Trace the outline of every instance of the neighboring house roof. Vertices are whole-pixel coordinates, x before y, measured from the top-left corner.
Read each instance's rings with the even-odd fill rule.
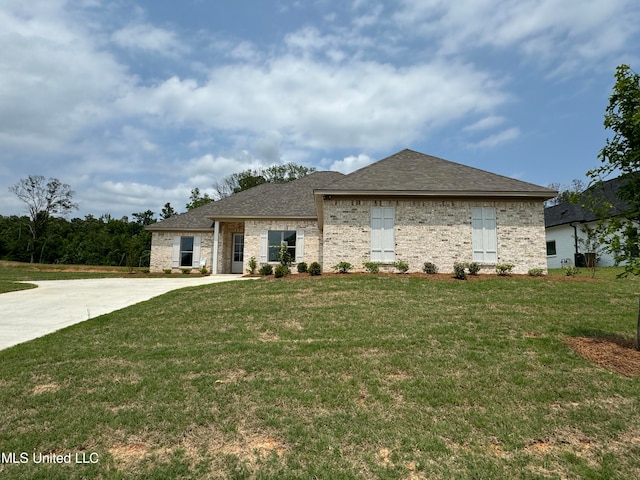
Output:
[[[588,208],[582,206],[579,202],[575,203],[567,201],[550,207],[545,208],[545,228],[574,223],[585,223],[599,220],[599,215]],[[624,184],[625,180],[619,177],[614,179],[597,184],[585,190],[580,197],[585,199],[589,197],[593,200],[601,203],[606,202],[613,207],[608,215],[614,216],[618,215],[627,208],[627,204],[619,199],[617,195],[617,191],[620,186]]]
[[[327,187],[316,190],[316,195],[386,195],[433,196],[473,196],[538,197],[547,199],[557,195],[554,190],[453,162],[407,149],[356,171],[348,175]]]
[[[211,230],[214,220],[223,220],[257,218],[306,218],[313,219],[317,218],[313,194],[314,189],[327,185],[345,176],[338,172],[324,171],[313,173],[291,182],[283,183],[265,183],[214,202],[209,203],[179,215],[175,215],[163,221],[150,225],[147,230]]]

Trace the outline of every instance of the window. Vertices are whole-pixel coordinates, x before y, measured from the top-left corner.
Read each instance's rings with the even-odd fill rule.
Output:
[[[554,256],[557,254],[556,249],[556,241],[554,240],[552,241],[548,241],[546,242],[547,256]]]
[[[492,207],[476,207],[471,209],[472,223],[472,237],[473,261],[481,263],[497,263],[497,245],[496,222],[496,210]]]
[[[371,230],[371,261],[384,262],[395,262],[395,245],[394,234],[395,212],[393,207],[372,207],[370,212]]]
[[[180,244],[180,267],[188,266],[189,267],[193,265],[193,257],[194,237],[181,237]]]
[[[273,230],[268,232],[268,262],[280,262],[279,251],[282,245],[286,245],[292,262],[296,259],[296,231],[281,231]]]
[[[189,267],[196,268],[199,266],[200,258],[201,236],[177,236],[173,238],[173,251],[172,268]]]

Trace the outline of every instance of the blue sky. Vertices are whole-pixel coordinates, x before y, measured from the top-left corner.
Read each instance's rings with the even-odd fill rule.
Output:
[[[4,0],[0,5],[0,200],[0,215],[23,214],[25,208],[7,189],[30,174],[55,177],[72,186],[80,209],[71,216],[111,214],[114,218],[149,209],[158,213],[166,202],[183,212],[192,187],[213,194],[212,183],[236,171],[288,162],[347,173],[406,148],[542,185],[558,182],[566,185],[600,163],[596,157],[607,136],[602,124],[616,66],[625,62],[640,71],[640,3],[634,0],[404,0],[287,1],[281,0],[183,1],[153,0]]]

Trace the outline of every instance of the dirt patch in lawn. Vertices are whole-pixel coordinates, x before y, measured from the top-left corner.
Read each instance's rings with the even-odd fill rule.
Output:
[[[617,337],[602,337],[598,338],[580,337],[573,337],[565,339],[565,343],[571,348],[585,358],[604,368],[615,371],[623,375],[628,376],[640,377],[640,351],[637,350],[637,345],[636,340],[628,339]]]

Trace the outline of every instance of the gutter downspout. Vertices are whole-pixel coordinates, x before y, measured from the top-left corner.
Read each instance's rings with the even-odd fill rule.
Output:
[[[575,253],[578,254],[579,252],[578,245],[578,241],[577,228],[574,224],[573,226],[573,222],[570,222],[569,224],[574,230],[574,245]]]

